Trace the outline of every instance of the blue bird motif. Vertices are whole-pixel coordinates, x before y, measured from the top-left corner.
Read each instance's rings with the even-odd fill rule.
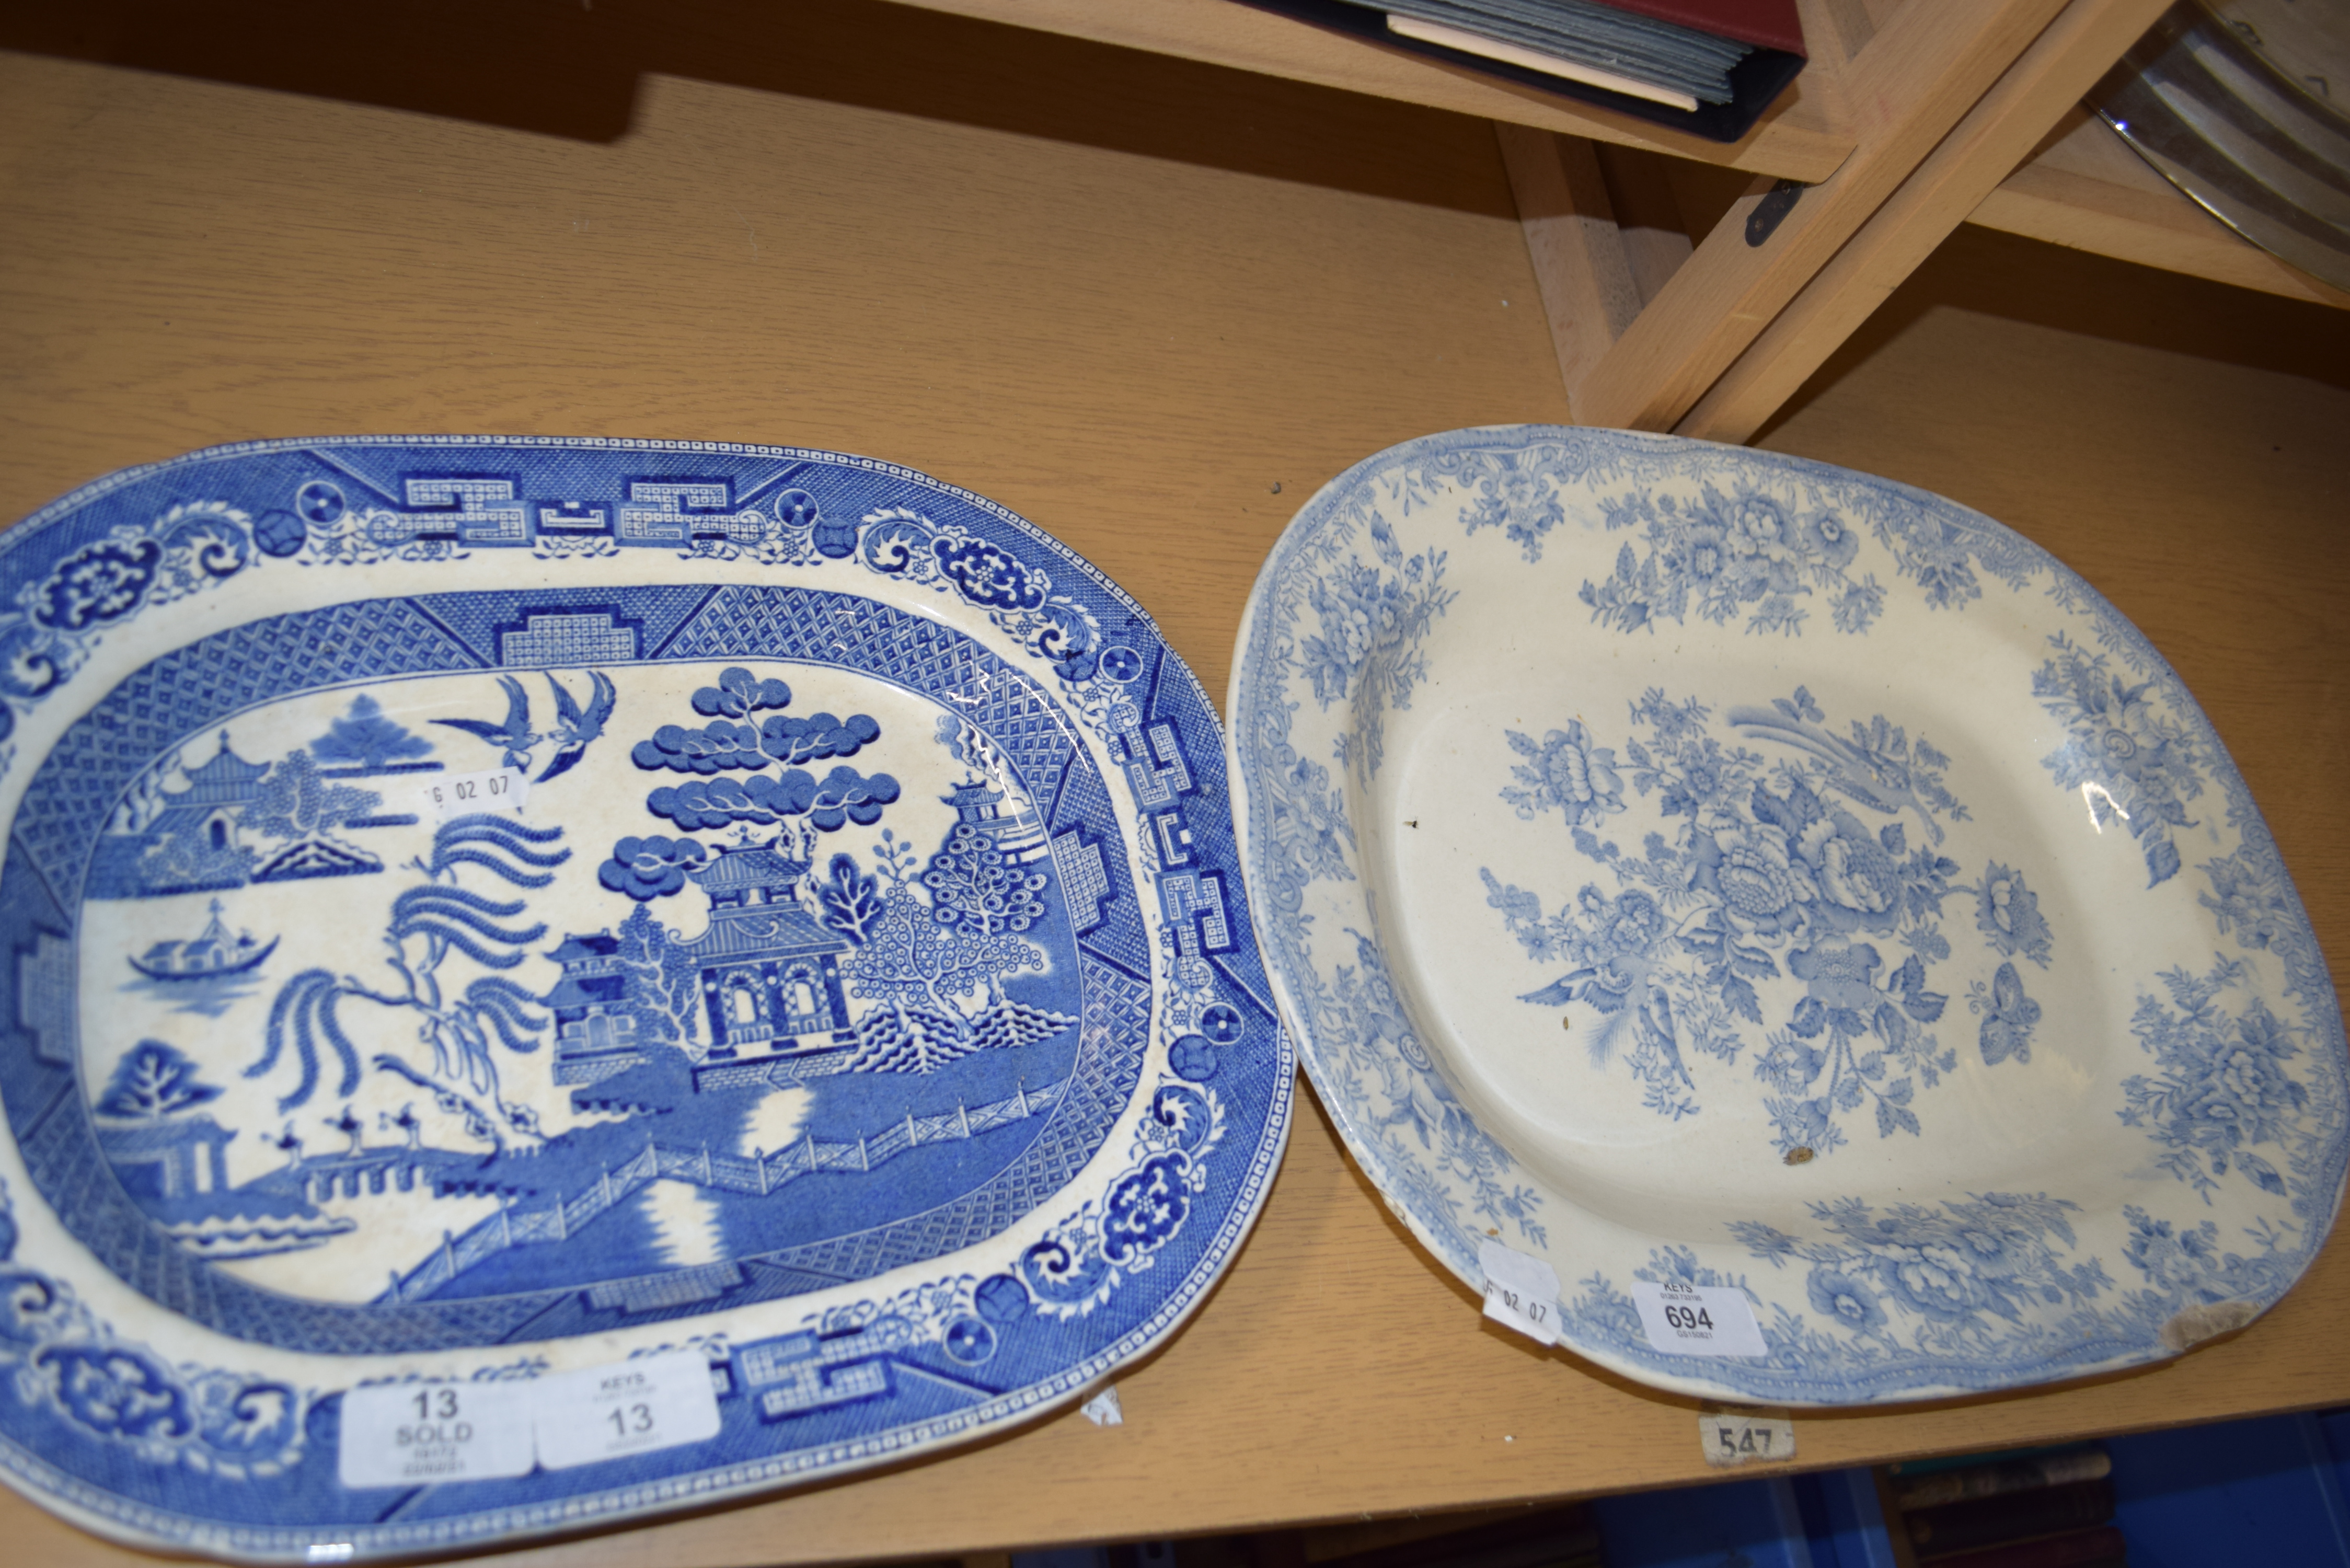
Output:
[[[519,680],[504,674],[497,679],[507,698],[507,711],[502,722],[465,719],[436,719],[430,722],[460,730],[503,750],[502,766],[527,773],[533,765],[536,747],[552,741],[555,753],[534,782],[544,783],[574,768],[583,758],[589,744],[603,736],[617,702],[613,684],[601,671],[590,671],[591,691],[584,706],[549,672],[543,672],[552,692],[556,711],[554,726],[545,732],[535,730],[530,698]]]
[[[1762,735],[1807,753],[1827,765],[1820,782],[1877,812],[1898,816],[1905,807],[1915,812],[1933,843],[1941,843],[1945,834],[1926,797],[1942,793],[1913,765],[1905,734],[1877,719],[1874,734],[1856,724],[1856,738],[1849,741],[1791,714],[1757,707],[1737,706],[1727,714],[1731,724],[1749,735]]]
[[[533,732],[529,697],[521,683],[512,676],[501,675],[496,679],[507,696],[507,711],[502,722],[467,719],[434,719],[431,723],[457,729],[504,750],[503,766],[525,772],[530,764],[532,749],[546,737]]]
[[[1628,1034],[1637,1042],[1649,1045],[1673,1077],[1693,1092],[1696,1086],[1682,1061],[1669,994],[1650,976],[1657,964],[1646,957],[1619,954],[1575,970],[1541,990],[1522,995],[1521,1002],[1555,1007],[1580,1000],[1600,1015],[1597,1028],[1586,1037],[1586,1049],[1594,1066],[1604,1066]]]
[[[549,672],[546,677],[557,707],[556,727],[545,738],[555,742],[556,752],[536,782],[544,783],[577,766],[590,743],[602,736],[617,703],[614,685],[601,671],[590,671],[591,694],[585,710]]]

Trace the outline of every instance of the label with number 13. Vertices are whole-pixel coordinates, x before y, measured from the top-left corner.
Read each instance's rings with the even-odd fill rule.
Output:
[[[720,1417],[706,1357],[697,1351],[675,1351],[541,1379],[537,1400],[537,1446],[540,1464],[552,1470],[704,1439],[718,1433]]]

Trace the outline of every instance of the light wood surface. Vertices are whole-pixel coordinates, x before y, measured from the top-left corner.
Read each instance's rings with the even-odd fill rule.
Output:
[[[1858,230],[1805,285],[1674,427],[1678,434],[1742,443],[1962,221],[2166,8],[2169,0],[2073,0]]]
[[[2096,118],[2077,107],[2064,118],[2027,161],[1984,197],[1968,222],[2112,257],[2299,299],[2350,307],[2350,295],[2310,276],[2247,241],[2171,184]]]
[[[886,53],[864,46],[879,7],[824,6],[785,52],[636,77],[624,132],[583,135],[554,101],[536,124],[316,93],[18,52],[0,67],[0,516],[13,517],[109,469],[234,438],[346,431],[484,431],[806,441],[901,460],[1001,500],[1066,539],[1137,594],[1213,692],[1222,691],[1242,600],[1263,554],[1298,503],[1351,462],[1409,435],[1474,423],[1565,417],[1556,361],[1492,127],[1482,119],[897,11]],[[2350,426],[2350,317],[1964,228],[1798,394],[1762,441],[1933,487],[2013,523],[2080,569],[2144,627],[2201,697],[2262,800],[2330,953],[2350,952],[2350,650],[2333,631],[2350,578],[2340,535],[2339,431]],[[1213,1298],[1168,1349],[1122,1380],[1127,1425],[1100,1430],[1071,1414],[943,1460],[724,1511],[501,1555],[533,1568],[712,1568],[965,1552],[1510,1502],[1704,1480],[1691,1407],[1484,1329],[1471,1299],[1403,1236],[1345,1161],[1308,1096],[1264,1220]],[[1801,1417],[1800,1463],[1821,1466],[2350,1401],[2350,1246],[2336,1244],[2268,1319],[2175,1364],[2104,1383],[1939,1407]],[[90,1565],[145,1562],[0,1494],[0,1532],[13,1562]],[[736,24],[717,5],[665,11],[660,49],[718,53]],[[653,26],[619,0],[596,0],[614,26]],[[1065,76],[1072,48],[1099,75]]]
[[[1669,153],[1677,157],[1806,181],[1826,177],[1851,150],[1834,10],[1851,0],[1796,0],[1812,58],[1783,98],[1736,144],[1712,142],[1478,73],[1222,0],[906,0],[929,8]]]

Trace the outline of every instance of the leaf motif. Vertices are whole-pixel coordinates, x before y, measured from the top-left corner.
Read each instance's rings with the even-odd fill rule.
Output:
[[[2265,1190],[2282,1196],[2287,1192],[2286,1184],[2272,1164],[2260,1157],[2247,1152],[2239,1151],[2236,1159],[2238,1167]]]
[[[1733,975],[1724,979],[1721,989],[1723,1001],[1736,1014],[1759,1026],[1763,1021],[1757,994],[1754,989],[1747,981]]]

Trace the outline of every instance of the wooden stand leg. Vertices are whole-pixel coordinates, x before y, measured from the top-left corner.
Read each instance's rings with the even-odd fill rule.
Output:
[[[1911,174],[1673,428],[1682,435],[1743,442],[2017,166],[2044,134],[2165,8],[2165,0],[2074,0]]]
[[[1859,144],[1842,167],[1818,184],[1802,188],[1760,179],[1705,237],[1652,301],[1589,362],[1587,339],[1561,348],[1573,413],[1581,423],[1654,430],[1671,429],[1962,118],[2064,7],[2063,0],[1935,0],[1901,6],[1873,35],[1845,74]],[[1572,301],[1588,286],[1547,275],[1575,265],[1573,249],[1539,239],[1535,229],[1563,208],[1540,205],[1537,188],[1528,234],[1546,294]],[[1561,162],[1559,174],[1504,133],[1514,183],[1523,161],[1531,179],[1566,189],[1564,210],[1587,217],[1599,208],[1579,205]]]

